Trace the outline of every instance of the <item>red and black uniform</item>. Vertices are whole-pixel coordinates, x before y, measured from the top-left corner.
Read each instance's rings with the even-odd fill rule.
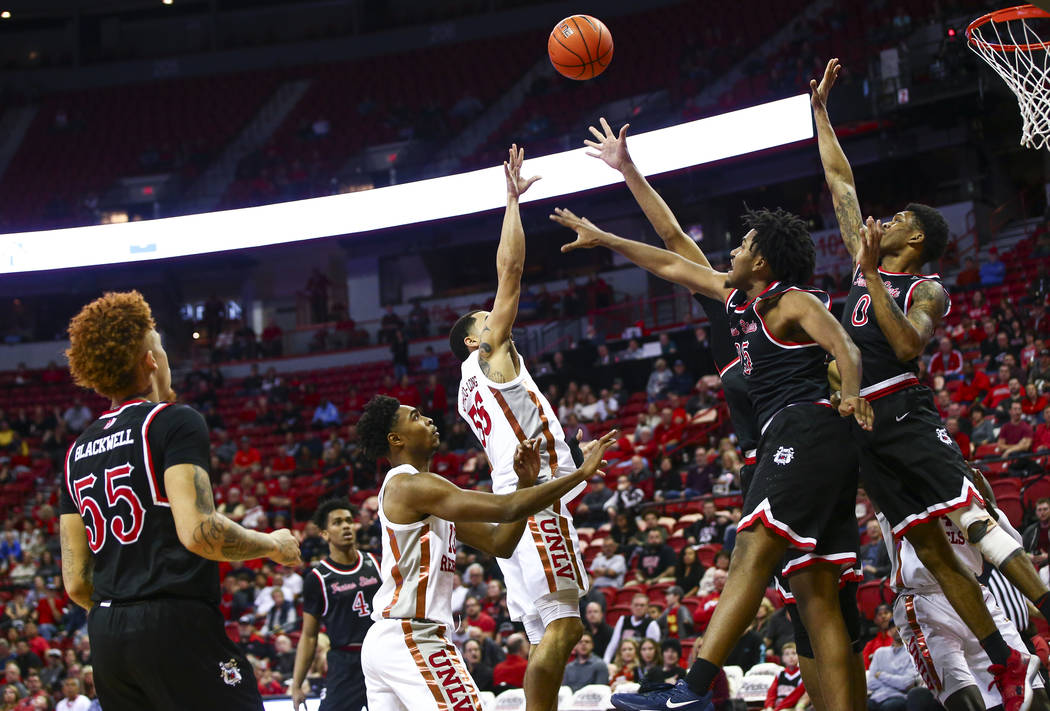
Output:
[[[767,693],[764,708],[770,708],[776,711],[781,711],[794,708],[806,692],[799,666],[783,669],[774,680]]]
[[[357,564],[349,568],[334,563],[330,558],[326,558],[305,576],[303,588],[303,612],[311,614],[323,623],[331,642],[328,658],[328,670],[319,708],[323,711],[358,711],[367,704],[365,679],[361,666],[361,646],[372,623],[372,601],[381,584],[379,562],[369,553],[359,552]]]
[[[788,291],[805,291],[813,294],[828,308],[831,300],[825,292],[773,281],[762,293],[749,301],[744,293],[735,289],[726,300],[730,331],[738,352],[761,433],[754,476],[745,496],[739,532],[759,522],[788,541],[794,553],[782,571],[787,576],[814,562],[832,562],[850,570],[856,564],[859,537],[854,514],[857,479],[857,460],[854,446],[848,434],[852,424],[830,406],[825,351],[815,342],[794,343],[780,340],[768,330],[762,316],[772,302]]]
[[[843,325],[861,353],[863,370],[861,394],[871,403],[875,417],[872,431],[854,430],[860,447],[861,474],[867,492],[889,521],[895,536],[899,536],[912,526],[982,499],[971,481],[971,472],[957,444],[948,433],[936,408],[932,392],[917,381],[918,358],[905,362],[898,359],[876,320],[865,278],[858,268],[855,272],[843,316]],[[916,288],[925,281],[940,285],[940,276],[890,272],[879,269],[889,293],[903,313],[907,314]]]
[[[134,400],[102,415],[79,436],[67,454],[60,503],[61,514],[77,514],[83,520],[94,565],[92,607],[88,623],[96,685],[101,703],[110,711],[150,709],[262,709],[262,704],[252,666],[225,633],[220,607],[219,565],[189,552],[179,540],[165,488],[164,471],[177,464],[192,464],[207,470],[211,462],[207,425],[199,413],[187,406]]]

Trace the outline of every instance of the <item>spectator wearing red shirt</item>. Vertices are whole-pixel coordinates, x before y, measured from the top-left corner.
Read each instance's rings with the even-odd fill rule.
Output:
[[[1030,418],[1034,418],[1040,415],[1050,404],[1050,399],[1044,394],[1039,394],[1035,384],[1030,383],[1025,388],[1025,397],[1022,403],[1022,410],[1024,414]]]
[[[986,395],[991,387],[991,382],[983,368],[975,365],[974,361],[964,361],[962,373],[963,377],[962,383],[953,395],[953,399],[957,402],[972,403],[982,400]]]
[[[968,315],[976,321],[981,321],[989,315],[990,311],[985,298],[982,292],[978,291],[973,294],[972,302],[967,311]],[[992,335],[995,334],[993,329]]]
[[[48,585],[45,595],[38,600],[37,605],[37,622],[39,626],[49,625],[53,628],[62,617],[60,600],[59,602],[57,591],[53,585]]]
[[[888,629],[893,621],[893,615],[892,610],[887,604],[880,604],[874,617],[874,621],[878,629],[876,636],[867,643],[864,648],[862,653],[866,670],[870,667],[872,656],[877,649],[893,645],[893,637],[888,633]]]
[[[949,417],[946,421],[946,428],[948,432],[958,445],[964,457],[968,459],[972,456],[972,445],[969,436],[961,431],[958,417]]]
[[[272,669],[266,668],[260,672],[258,684],[259,693],[263,696],[281,695],[285,693],[284,686],[274,678]]]
[[[281,356],[283,349],[283,331],[272,319],[264,329],[261,336],[261,345],[264,355],[271,356]]]
[[[984,406],[988,409],[994,409],[1004,400],[1010,397],[1010,372],[1008,366],[1003,365],[998,368],[996,379],[991,385],[983,401]]]
[[[37,624],[32,621],[25,622],[24,634],[30,648],[41,660],[45,659],[50,646],[47,640],[39,633]]]
[[[527,638],[522,633],[515,633],[508,637],[506,643],[507,655],[505,660],[496,665],[493,671],[493,685],[505,684],[512,688],[522,688],[527,664],[528,646]]]
[[[999,436],[997,444],[1003,457],[1018,452],[1030,451],[1034,434],[1030,425],[1021,418],[1023,413],[1021,403],[1015,401],[1010,408],[1010,420],[1000,428]]]
[[[250,438],[246,435],[241,437],[239,446],[234,455],[232,472],[235,474],[240,474],[252,469],[258,469],[261,464],[261,456],[258,450],[251,445]]]
[[[422,401],[419,389],[413,384],[408,375],[403,375],[399,384],[393,391],[392,396],[408,407],[419,407]]]
[[[1042,413],[1043,419],[1043,423],[1038,425],[1033,433],[1032,451],[1041,451],[1050,450],[1050,407],[1045,407]]]
[[[423,394],[423,410],[437,421],[441,421],[448,410],[448,399],[446,387],[439,380],[436,374],[431,374],[428,378],[428,382]]]
[[[1035,340],[1035,334],[1028,331],[1025,335],[1025,344],[1020,353],[1020,367],[1026,370],[1032,366],[1038,354],[1043,348],[1043,344]]]
[[[768,690],[764,706],[764,711],[793,711],[803,701],[806,691],[798,664],[798,656],[795,643],[788,643],[782,646],[781,658],[785,668],[776,676]]]
[[[932,377],[939,374],[950,380],[960,379],[963,377],[962,368],[964,359],[961,352],[953,348],[952,340],[946,336],[940,339],[938,352],[933,355],[929,364],[928,371]]]
[[[478,627],[484,636],[491,638],[495,636],[496,626],[495,620],[489,615],[482,610],[480,600],[476,597],[472,595],[467,597],[464,604],[465,618],[464,623],[468,626]]]
[[[965,258],[963,267],[957,275],[956,280],[956,286],[962,289],[968,290],[977,286],[980,282],[979,271],[973,258],[969,256]]]
[[[431,472],[450,479],[459,475],[460,458],[449,450],[448,442],[443,438],[440,443],[437,451],[433,456],[431,463]]]

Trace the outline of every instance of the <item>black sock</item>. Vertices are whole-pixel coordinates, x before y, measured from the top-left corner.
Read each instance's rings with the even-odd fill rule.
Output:
[[[1042,595],[1035,603],[1035,605],[1040,612],[1048,619],[1050,619],[1050,591]]]
[[[720,669],[719,667],[708,661],[698,657],[686,675],[686,681],[690,688],[699,696],[703,696],[708,693],[712,684]]]
[[[1005,665],[1011,651],[1000,632],[997,631],[980,641],[980,644],[987,654],[993,664],[1001,665]]]

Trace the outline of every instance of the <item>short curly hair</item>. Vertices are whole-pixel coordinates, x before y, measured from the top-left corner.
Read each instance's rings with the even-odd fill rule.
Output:
[[[394,427],[401,403],[395,398],[384,395],[376,395],[367,404],[362,415],[357,424],[357,432],[360,443],[367,457],[376,459],[389,456],[389,446],[387,436]]]
[[[769,265],[775,279],[792,284],[807,284],[812,277],[816,261],[815,247],[804,222],[801,218],[780,208],[772,211],[764,209],[756,210],[746,210],[742,218],[745,225],[749,230],[754,229],[756,233],[752,240],[751,251],[761,254]]]
[[[356,517],[357,511],[344,496],[339,498],[334,498],[323,501],[313,515],[312,521],[322,530],[327,528],[329,514],[333,511],[343,509],[349,510],[352,516]]]
[[[136,365],[143,352],[146,336],[156,327],[149,305],[138,291],[125,292],[108,292],[85,306],[71,321],[68,329],[70,345],[66,352],[72,377],[76,384],[108,397],[124,396],[136,388]]]

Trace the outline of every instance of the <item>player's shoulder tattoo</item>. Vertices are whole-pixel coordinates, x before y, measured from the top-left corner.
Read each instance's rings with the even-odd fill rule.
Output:
[[[925,280],[920,282],[914,287],[909,310],[919,308],[938,322],[944,317],[948,298],[946,290],[939,282],[932,280]]]

